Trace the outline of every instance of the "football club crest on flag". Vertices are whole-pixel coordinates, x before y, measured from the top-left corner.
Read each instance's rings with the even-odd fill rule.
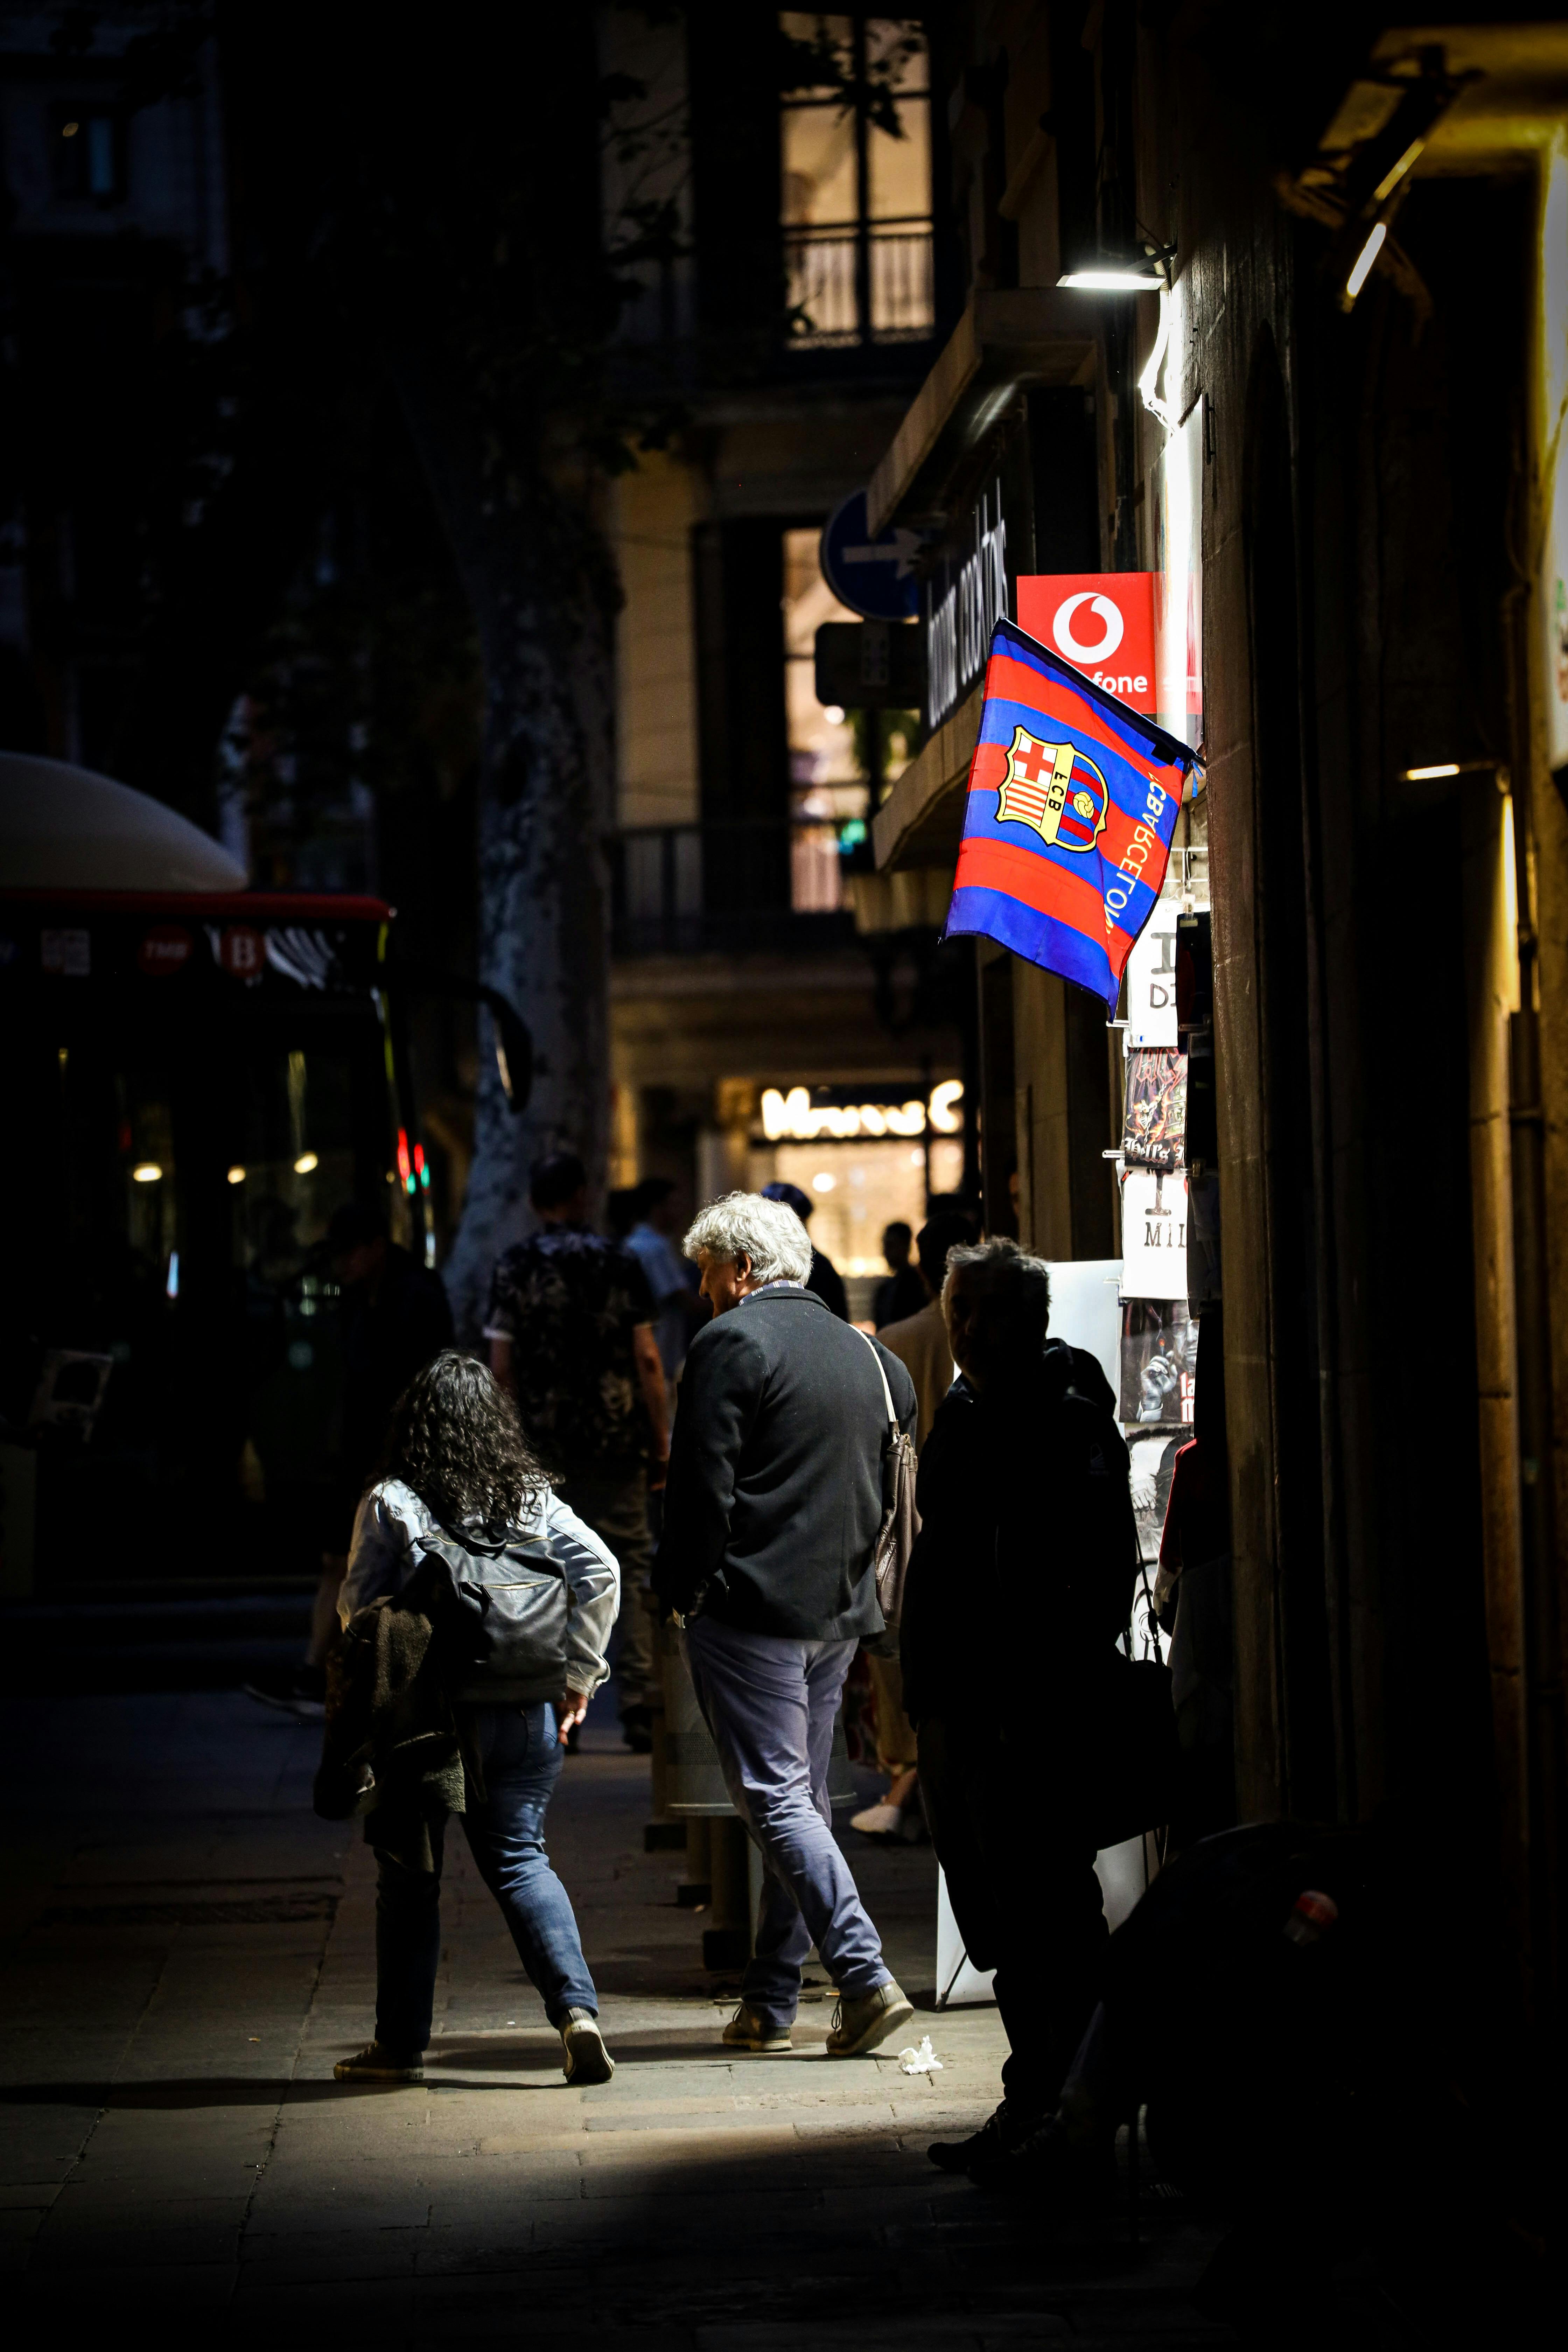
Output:
[[[1127,960],[1160,895],[1184,783],[1197,763],[1195,753],[1004,619],[993,630],[978,741],[970,773],[963,835],[946,934],[982,933],[1102,998],[1113,1017]]]

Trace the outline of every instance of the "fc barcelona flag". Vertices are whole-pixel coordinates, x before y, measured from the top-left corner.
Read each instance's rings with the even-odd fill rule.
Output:
[[[1197,762],[1194,752],[1003,618],[992,634],[978,741],[970,772],[964,828],[946,934],[981,933],[1104,999],[1113,1018],[1124,966],[1161,891],[1184,782]]]

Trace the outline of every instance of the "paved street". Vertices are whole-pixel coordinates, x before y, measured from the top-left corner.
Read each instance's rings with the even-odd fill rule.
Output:
[[[0,2193],[10,2285],[25,2305],[103,2304],[116,2315],[163,2314],[178,2336],[220,2315],[226,2336],[374,2315],[379,2344],[510,2336],[535,2328],[705,2352],[792,2346],[1225,2343],[1184,2302],[1215,2234],[1167,2204],[1147,2213],[1137,2252],[1120,2216],[1071,2223],[999,2207],[927,2165],[928,2138],[973,2126],[994,2103],[1002,2036],[993,2010],[931,2013],[933,1866],[929,1852],[855,1852],[895,1969],[923,2008],[944,2071],[911,2079],[888,2056],[843,2063],[823,2054],[832,1994],[813,1990],[789,2059],[728,2059],[716,2041],[731,2002],[699,1966],[700,1919],[675,1906],[679,1855],[642,1853],[647,1771],[601,1731],[568,1767],[552,1820],[552,1850],[578,1906],[619,2072],[610,2086],[575,2093],[561,2081],[558,2049],[458,1837],[453,1843],[436,2042],[423,2088],[353,2091],[331,2081],[331,2063],[367,2037],[373,2001],[373,1877],[358,1831],[316,1822],[308,1807],[318,1736],[231,1695],[13,1699],[8,1713]]]

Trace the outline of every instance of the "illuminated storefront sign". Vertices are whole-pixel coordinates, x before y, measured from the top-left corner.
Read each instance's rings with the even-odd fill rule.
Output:
[[[1135,709],[1152,715],[1156,709],[1155,576],[1153,572],[1022,574],[1016,582],[1017,625],[1079,668],[1095,683]]]
[[[762,1090],[761,1111],[764,1133],[769,1141],[890,1137],[920,1138],[926,1134],[952,1135],[962,1130],[963,1087],[961,1081],[944,1081],[932,1088],[927,1100],[913,1097],[900,1103],[815,1104],[806,1087],[796,1085],[785,1094],[773,1087]]]
[[[994,622],[1008,614],[1007,534],[1003,511],[1003,487],[1000,479],[979,499],[971,517],[972,543],[960,558],[946,554],[926,589],[928,727],[934,727],[946,718],[984,671]]]

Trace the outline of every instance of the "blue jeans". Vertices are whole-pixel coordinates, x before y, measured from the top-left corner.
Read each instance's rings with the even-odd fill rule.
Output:
[[[700,1617],[683,1635],[684,1650],[700,1705],[713,1738],[730,1797],[763,1856],[764,1875],[753,1956],[743,1977],[742,1999],[766,2023],[787,2029],[796,2012],[803,1965],[813,1942],[840,1994],[859,1995],[890,1980],[877,1933],[863,1907],[848,1866],[832,1834],[827,1778],[835,1721],[856,1641],[808,1642],[739,1631]]]
[[[543,1839],[544,1816],[563,1765],[554,1710],[548,1704],[473,1709],[473,1733],[485,1776],[487,1799],[463,1815],[465,1833],[479,1873],[501,1907],[525,1972],[542,1998],[551,2024],[560,2026],[571,2007],[597,2013],[597,1995],[585,1962],[571,1899],[548,1862]],[[439,1891],[445,1815],[429,1822],[434,1871],[412,1870],[390,1853],[378,1850],[376,2039],[395,2053],[417,2053],[430,2040],[435,1983],[440,1952]]]

